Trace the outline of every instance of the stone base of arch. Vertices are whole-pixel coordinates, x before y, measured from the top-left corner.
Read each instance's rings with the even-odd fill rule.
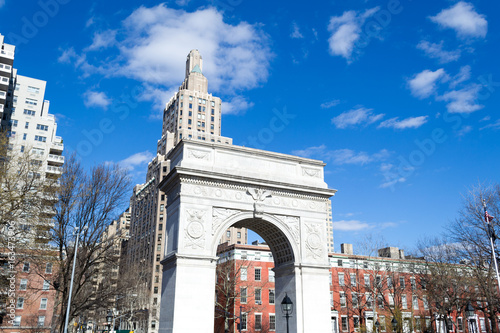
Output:
[[[165,256],[162,261],[163,271],[159,331],[163,333],[212,333],[214,328],[216,249],[222,234],[230,226],[246,227],[257,232],[269,245],[275,261],[276,318],[277,332],[286,332],[286,321],[280,310],[280,303],[286,292],[294,304],[294,311],[289,320],[289,331],[293,333],[302,332],[326,332],[330,331],[330,289],[326,231],[328,198],[336,192],[328,188],[323,179],[323,162],[235,146],[212,144],[194,141],[182,141],[169,155],[172,170],[159,186],[167,195],[167,215]]]

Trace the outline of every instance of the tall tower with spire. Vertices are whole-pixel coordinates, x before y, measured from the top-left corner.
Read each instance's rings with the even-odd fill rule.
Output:
[[[219,143],[232,144],[232,138],[221,137],[221,99],[208,93],[208,80],[203,74],[203,60],[198,50],[191,50],[186,59],[186,65],[185,78],[178,91],[170,100],[165,107],[163,114],[163,120],[162,137],[158,142],[158,153],[164,155],[176,145],[181,140],[199,140]]]

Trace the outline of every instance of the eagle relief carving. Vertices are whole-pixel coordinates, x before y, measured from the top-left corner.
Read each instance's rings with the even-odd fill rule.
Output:
[[[263,203],[265,199],[272,196],[272,195],[271,191],[262,189],[251,188],[247,188],[247,193],[251,195],[254,200],[254,217],[256,218],[260,218],[263,216],[264,208],[264,203]]]

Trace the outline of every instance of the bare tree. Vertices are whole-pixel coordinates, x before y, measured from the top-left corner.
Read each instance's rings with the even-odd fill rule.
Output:
[[[500,312],[500,298],[493,259],[493,254],[489,239],[490,234],[485,221],[485,215],[483,207],[483,200],[487,204],[490,215],[498,217],[490,222],[494,234],[500,234],[500,188],[499,184],[487,186],[480,184],[471,188],[463,197],[462,207],[456,219],[448,226],[447,231],[449,243],[456,243],[456,259],[467,267],[467,273],[473,281],[469,289],[468,299],[472,302],[476,309],[483,312],[488,322],[493,323],[492,327],[486,323],[487,332],[499,332],[497,316]],[[497,259],[500,253],[497,246],[495,250]]]
[[[59,292],[59,298],[60,303],[57,309],[59,316],[59,331],[63,330],[70,285],[74,251],[78,251],[69,319],[73,319],[76,315],[104,307],[113,302],[116,294],[116,288],[97,288],[95,282],[100,273],[106,274],[105,270],[117,265],[107,254],[114,244],[113,238],[103,242],[101,237],[107,225],[118,213],[126,203],[126,199],[129,188],[129,180],[126,172],[115,165],[99,165],[92,168],[89,173],[85,172],[79,162],[72,156],[66,160],[63,174],[60,179],[59,199],[55,206],[55,212],[53,232],[53,242],[57,248],[58,256],[58,278],[52,283]],[[80,232],[80,246],[76,250],[75,245],[76,227]]]

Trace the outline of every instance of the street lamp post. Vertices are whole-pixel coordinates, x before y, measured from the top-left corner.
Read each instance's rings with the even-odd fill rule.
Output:
[[[114,318],[113,310],[109,310],[106,317],[106,321],[108,325],[108,330],[110,333],[111,329],[111,324]]]
[[[393,327],[393,332],[397,332],[396,331],[398,324],[397,320],[393,317],[391,321],[392,329]]]
[[[281,303],[281,307],[282,311],[285,315],[286,319],[287,331],[285,332],[289,333],[289,318],[291,315],[293,311],[293,303],[286,293],[284,298]]]
[[[467,317],[471,327],[472,333],[475,333],[475,329],[474,326],[475,320],[474,318],[475,314],[475,310],[469,301],[468,303],[465,310],[466,314]]]
[[[74,255],[72,268],[72,272],[70,282],[70,288],[68,298],[68,302],[67,306],[65,322],[64,333],[68,333],[68,327],[70,311],[72,294],[74,277],[75,271],[76,262],[79,243],[80,234],[81,230],[80,227],[75,227],[76,237]],[[85,225],[84,230],[88,229]]]

